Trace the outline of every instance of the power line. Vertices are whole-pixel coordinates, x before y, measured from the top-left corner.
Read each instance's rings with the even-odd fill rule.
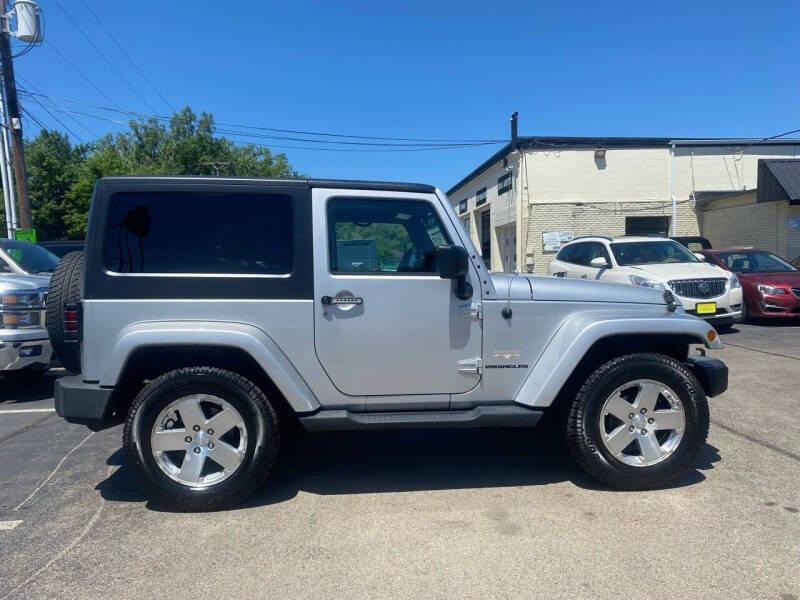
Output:
[[[745,149],[753,145],[759,144],[759,143],[775,139],[796,133],[800,133],[800,129],[796,129],[789,131],[764,138],[749,143],[743,146],[739,150],[739,154],[741,155]]]
[[[85,140],[84,140],[72,130],[68,127],[57,117],[44,106],[37,98],[33,97],[32,99],[49,115],[67,131],[80,141],[81,143],[85,143]]]
[[[113,105],[119,108],[119,105],[112,99],[68,59],[49,41],[45,39],[45,43],[51,48],[77,73],[86,81],[99,93]]]
[[[99,55],[120,78],[150,109],[154,111],[156,110],[138,91],[113,64],[92,40],[72,17],[68,11],[62,6],[59,0],[54,0],[55,4],[62,10],[69,20]]]
[[[406,148],[332,148],[320,147],[270,144],[255,142],[251,140],[241,140],[228,137],[224,138],[236,143],[268,148],[294,149],[339,152],[408,152],[423,151],[446,150],[472,147],[486,145],[485,143],[477,144],[459,144]],[[129,122],[116,119],[109,117],[76,111],[58,107],[53,108],[59,112],[74,114],[127,126]],[[240,135],[242,132],[231,132],[235,135]]]
[[[216,129],[221,132],[254,137],[325,144],[361,145],[366,146],[406,146],[410,147],[473,146],[498,144],[507,142],[507,140],[477,139],[432,139],[400,138],[338,134],[273,128],[221,122],[215,122],[215,125],[248,130],[266,131],[282,133],[298,133],[308,135],[329,136],[365,140],[379,140],[372,142],[359,142],[347,140],[326,140],[257,134],[243,131]],[[38,95],[55,101],[111,112],[142,118],[148,118],[168,122],[176,118],[162,115],[143,113],[136,111],[90,104],[79,101],[54,97],[43,94],[36,94],[27,90],[19,90],[25,94]],[[77,113],[86,116],[93,116],[85,113]]]
[[[89,128],[83,123],[70,114],[64,113],[65,116],[82,128],[95,138],[99,137],[96,133]],[[36,90],[37,88],[33,84],[18,73],[15,73],[16,78],[22,80],[28,86]],[[37,97],[31,95],[31,98],[45,110],[47,110],[41,103]],[[48,100],[52,106],[56,106],[53,102]],[[79,136],[75,135],[79,140],[83,141]],[[55,118],[50,112],[49,114]]]
[[[50,129],[44,125],[31,113],[26,109],[23,107],[21,107],[22,112],[24,113],[39,126],[41,130],[45,130],[46,131]]]
[[[114,43],[120,51],[134,67],[140,75],[156,93],[161,99],[173,112],[177,112],[173,105],[167,100],[161,92],[151,81],[137,64],[125,50],[123,46],[119,43],[109,30],[97,15],[84,0],[81,0],[81,2],[89,13],[90,13]]]

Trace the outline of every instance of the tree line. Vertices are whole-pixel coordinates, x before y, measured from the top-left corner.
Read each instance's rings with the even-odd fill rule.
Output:
[[[73,144],[65,133],[53,130],[41,130],[35,138],[25,142],[25,157],[33,224],[39,240],[84,239],[93,186],[98,178],[114,175],[225,175],[271,177],[299,177],[283,153],[273,154],[268,148],[252,144],[238,145],[228,138],[216,136],[213,116],[205,112],[198,115],[188,107],[172,115],[168,124],[155,119],[129,121],[129,131],[113,135],[108,134],[90,143]],[[5,230],[5,215],[1,204],[2,230]]]

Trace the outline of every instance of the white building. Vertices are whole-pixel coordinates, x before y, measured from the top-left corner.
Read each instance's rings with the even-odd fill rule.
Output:
[[[699,228],[694,198],[701,192],[740,191],[756,188],[759,159],[800,157],[800,140],[695,139],[597,137],[519,137],[514,141],[515,123],[512,127],[512,141],[471,172],[448,191],[449,200],[492,270],[509,272],[515,270],[543,273],[562,241],[578,235],[599,234],[644,234],[699,235]]]

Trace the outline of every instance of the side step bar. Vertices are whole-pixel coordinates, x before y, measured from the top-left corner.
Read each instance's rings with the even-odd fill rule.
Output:
[[[457,427],[467,428],[474,427],[530,427],[537,424],[543,412],[518,405],[479,406],[469,410],[455,411],[380,412],[376,413],[356,413],[345,410],[323,410],[311,415],[299,418],[301,422],[308,431],[361,430],[386,429]]]

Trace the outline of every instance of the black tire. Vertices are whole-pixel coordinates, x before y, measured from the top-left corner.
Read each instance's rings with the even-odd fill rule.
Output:
[[[262,391],[251,381],[231,371],[208,367],[191,367],[171,371],[150,382],[140,391],[128,411],[123,434],[123,448],[129,465],[135,478],[156,504],[178,510],[193,511],[216,510],[236,505],[259,488],[268,476],[277,456],[280,438],[280,428],[276,412]],[[173,400],[194,393],[211,393],[231,404],[244,419],[248,433],[245,457],[234,473],[219,483],[203,488],[193,488],[169,478],[157,464],[151,448],[150,437],[158,414]]]
[[[746,300],[743,297],[741,311],[741,316],[738,322],[741,323],[747,323],[750,317],[748,308]]]
[[[46,325],[55,356],[65,369],[77,373],[81,371],[80,356],[80,343],[66,342],[64,338],[64,308],[67,303],[80,301],[82,297],[84,275],[85,253],[81,251],[67,253],[59,263],[51,279],[47,296]]]
[[[594,477],[614,488],[632,490],[641,490],[661,487],[677,479],[692,468],[707,438],[709,426],[709,411],[706,397],[701,385],[696,378],[684,365],[669,356],[652,353],[638,353],[615,358],[596,369],[581,388],[568,413],[565,432],[567,446],[579,465]],[[683,436],[675,451],[661,462],[648,466],[631,466],[617,459],[607,450],[600,437],[600,412],[607,397],[618,387],[636,379],[651,379],[668,385],[679,397],[684,409],[685,425]]]

